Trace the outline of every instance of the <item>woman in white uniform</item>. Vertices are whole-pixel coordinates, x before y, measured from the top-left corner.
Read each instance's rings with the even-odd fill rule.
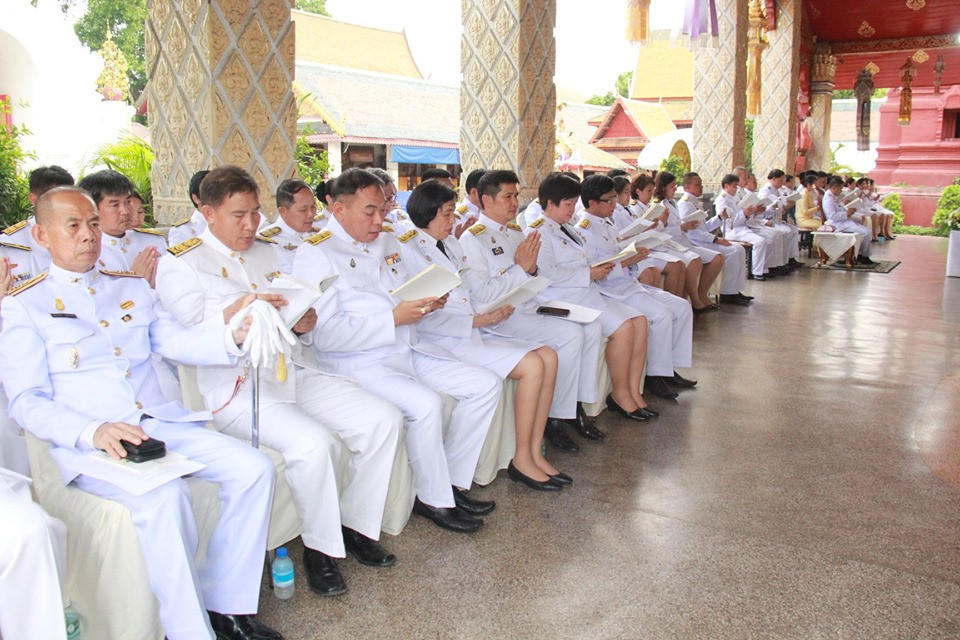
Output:
[[[398,236],[404,260],[408,261],[412,272],[419,272],[433,264],[455,273],[460,272],[463,284],[451,291],[444,306],[423,318],[418,325],[418,332],[422,338],[442,346],[463,361],[489,369],[501,378],[517,380],[515,407],[516,452],[508,468],[509,478],[536,490],[554,491],[572,482],[569,476],[560,472],[542,456],[541,444],[552,400],[558,365],[557,353],[549,347],[497,334],[495,328],[513,313],[514,307],[507,305],[479,314],[471,303],[470,283],[473,278],[485,279],[485,274],[472,274],[458,239],[452,234],[455,224],[456,191],[438,181],[427,181],[414,190],[407,206],[407,215],[415,227]]]

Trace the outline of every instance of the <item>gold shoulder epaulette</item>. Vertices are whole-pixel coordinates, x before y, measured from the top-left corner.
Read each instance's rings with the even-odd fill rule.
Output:
[[[46,278],[49,273],[44,272],[24,282],[18,286],[10,290],[7,295],[14,296],[37,284]]]
[[[590,225],[590,221],[588,219],[584,218],[579,221],[576,226],[577,226],[584,229],[588,229]]]
[[[456,211],[461,214],[467,213],[468,209],[468,208],[466,204],[462,204],[457,207]]]
[[[267,238],[271,238],[281,232],[280,226],[273,226],[275,227],[270,227],[262,231],[259,235]]]
[[[4,229],[2,232],[5,235],[11,235],[19,231],[24,228],[28,225],[28,220],[23,220]]]
[[[118,277],[141,278],[141,275],[132,271],[128,271],[110,270],[102,269],[98,271],[104,275]]]
[[[403,234],[398,237],[398,242],[405,243],[419,234],[417,230],[409,230]]]
[[[28,251],[32,251],[32,248],[28,246],[20,244],[0,241],[0,246]]]
[[[325,230],[305,240],[310,244],[315,246],[331,237],[332,236],[332,232],[328,230]]]
[[[543,223],[544,218],[539,218],[534,221],[528,225],[531,228],[536,228],[540,227]]]
[[[389,225],[385,224],[383,224],[381,228],[382,231],[392,233],[394,232],[394,228]]]
[[[184,219],[183,219],[172,224],[171,223],[171,227],[178,227],[188,223],[192,219],[189,217]]]
[[[485,225],[478,223],[473,225],[468,229],[473,235],[478,236],[483,233],[486,229]]]
[[[278,242],[269,237],[267,237],[261,234],[259,234],[255,236],[255,240],[262,242],[271,244],[275,244]]]
[[[318,222],[326,219],[326,217],[327,217],[325,213],[320,213],[315,216],[314,221],[314,222]]]
[[[173,255],[179,257],[202,244],[202,240],[198,237],[190,238],[176,245],[170,247],[166,250]]]
[[[156,229],[144,228],[134,228],[132,230],[138,233],[143,233],[158,236],[164,236],[164,232],[160,230]]]
[[[514,222],[508,222],[505,226],[510,229],[513,230],[518,231],[522,231],[522,229],[519,225]]]

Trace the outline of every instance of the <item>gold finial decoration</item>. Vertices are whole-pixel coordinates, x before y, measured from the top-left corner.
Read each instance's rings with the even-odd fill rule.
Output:
[[[876,31],[865,19],[858,29],[859,35],[865,38],[869,38],[875,35]]]
[[[909,126],[911,122],[912,112],[912,93],[911,84],[916,75],[916,71],[909,57],[900,69],[901,82],[900,99],[898,119],[899,126]]]
[[[106,39],[99,52],[104,62],[103,70],[97,80],[97,89],[103,96],[106,101],[119,101],[126,100],[129,93],[129,84],[127,76],[128,70],[128,63],[123,54],[114,42],[113,42],[109,28],[106,33]]]
[[[869,62],[864,68],[869,71],[872,75],[876,75],[880,72],[880,68],[873,62]]]
[[[913,61],[919,64],[926,62],[930,56],[922,49],[918,49],[912,57]]]
[[[914,11],[918,11],[924,7],[926,3],[926,0],[906,0],[906,6]]]
[[[650,8],[651,0],[627,0],[626,36],[627,40],[632,43],[646,43],[650,37]]]

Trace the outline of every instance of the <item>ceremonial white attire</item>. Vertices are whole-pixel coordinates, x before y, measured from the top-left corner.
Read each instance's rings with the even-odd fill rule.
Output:
[[[286,477],[303,525],[301,533],[305,546],[334,557],[345,557],[340,523],[373,539],[378,539],[390,476],[402,420],[396,408],[344,378],[297,367],[292,361],[287,367],[286,380],[280,381],[275,370],[260,370],[260,442],[281,452],[286,464]],[[271,243],[256,241],[250,249],[239,253],[228,248],[207,229],[199,237],[202,244],[177,256],[169,254],[162,258],[157,277],[157,293],[168,310],[186,326],[222,320],[224,308],[251,292],[266,293],[272,281],[280,275],[279,261]],[[215,427],[240,440],[250,439],[252,406],[248,400],[250,380],[245,380],[237,390],[237,380],[249,371],[248,363],[197,368],[198,386],[214,416]],[[350,458],[349,479],[338,494],[336,470],[341,448],[330,432],[337,433]],[[303,358],[297,344],[291,357],[298,362]],[[309,342],[309,334],[301,341]]]
[[[782,213],[786,207],[786,203],[777,187],[769,182],[760,190],[758,195],[759,199],[770,198],[773,202],[762,214],[765,219],[773,222],[772,228],[780,234],[783,242],[784,257],[786,261],[795,260],[799,257],[799,228],[784,221],[784,217]]]
[[[840,199],[835,196],[832,191],[828,190],[823,197],[823,210],[831,225],[839,232],[854,233],[860,237],[859,255],[867,257],[871,254],[871,229],[850,219],[847,214],[847,210]]]
[[[191,238],[197,237],[206,229],[207,225],[206,220],[200,211],[195,209],[189,218],[180,221],[173,224],[168,231],[168,243],[170,247],[181,243]]]
[[[624,323],[633,318],[643,316],[640,311],[620,301],[604,297],[596,283],[591,280],[590,267],[584,243],[570,225],[561,225],[542,214],[525,229],[526,235],[538,231],[542,239],[538,260],[539,272],[552,283],[540,293],[539,297],[544,300],[563,300],[602,312],[599,319],[603,337],[609,337]]]
[[[767,225],[762,213],[748,215],[744,214],[745,225],[755,234],[761,236],[767,240],[767,268],[783,266],[787,263],[782,233]],[[740,204],[751,192],[738,186],[736,200]]]
[[[122,236],[118,237],[105,233],[102,234],[101,251],[99,266],[106,269],[123,271],[130,270],[138,255],[146,248],[152,246],[156,248],[159,256],[163,255],[167,248],[166,242],[161,234],[152,230],[129,229]]]
[[[696,246],[705,247],[718,252],[725,256],[720,286],[720,295],[735,295],[743,290],[746,278],[746,261],[745,250],[742,245],[734,242],[729,246],[721,244],[716,241],[717,237],[711,231],[708,223],[713,223],[714,227],[719,227],[720,220],[717,215],[706,222],[698,222],[697,226],[684,232],[688,239]],[[699,199],[688,194],[684,194],[677,204],[679,213],[681,218],[701,209]]]
[[[469,490],[481,451],[503,388],[501,379],[486,369],[457,360],[449,351],[419,338],[415,325],[394,325],[393,310],[399,303],[388,294],[417,273],[406,266],[396,237],[382,232],[372,243],[355,242],[334,217],[323,232],[300,247],[296,253],[293,276],[316,283],[335,273],[340,276],[330,287],[324,300],[316,307],[320,317],[312,338],[317,360],[331,371],[357,379],[364,388],[389,400],[401,410],[407,422],[406,447],[414,472],[419,499],[427,505],[445,508],[455,506],[451,484]],[[445,392],[458,400],[445,435],[443,428],[443,401],[438,392]]]
[[[723,191],[715,200],[716,217],[723,221],[724,230],[723,234],[726,239],[733,241],[746,242],[752,244],[752,272],[754,276],[762,276],[769,271],[769,250],[771,246],[771,240],[748,225],[748,221],[739,204],[740,200],[735,194],[731,195]],[[721,217],[725,212],[730,217],[726,219]]]
[[[689,368],[692,362],[692,345],[693,313],[690,303],[686,300],[655,287],[639,283],[618,263],[607,277],[597,282],[601,294],[606,298],[622,302],[640,311],[648,319],[647,360],[647,375],[673,377],[676,368]],[[616,226],[612,218],[603,218],[584,211],[579,222],[573,227],[583,241],[588,262],[593,263],[617,255],[620,251],[616,238]]]
[[[47,269],[51,260],[49,252],[46,248],[39,245],[33,237],[31,229],[36,225],[35,216],[31,216],[27,219],[5,228],[0,234],[0,241],[7,243],[11,243],[29,247],[31,249],[34,262],[38,273]]]
[[[700,256],[675,240],[671,240],[655,248],[650,253],[649,258],[662,270],[667,263],[681,260],[685,267]],[[630,215],[629,220],[621,214],[620,218],[616,218],[616,209],[614,219],[618,233],[637,219],[641,219],[651,204],[638,201],[632,201],[627,210]],[[662,222],[656,221],[647,230],[663,231],[665,227]]]
[[[503,335],[548,346],[558,353],[558,372],[549,417],[567,419],[576,418],[576,401],[590,404],[598,400],[597,384],[600,353],[603,338],[599,321],[583,325],[560,319],[536,314],[536,308],[543,303],[535,298],[517,308],[512,316],[488,329]],[[491,304],[533,277],[514,262],[517,246],[525,239],[521,229],[516,223],[500,224],[481,213],[477,224],[470,227],[459,240],[470,268],[467,279],[472,301],[479,306]]]
[[[663,231],[671,235],[674,241],[700,257],[703,264],[707,264],[713,261],[720,253],[717,251],[700,246],[695,245],[687,236],[680,226],[681,222],[679,211],[676,202],[671,199],[661,201],[668,213],[667,222],[663,227]]]
[[[521,214],[517,224],[524,228],[541,216],[543,209],[538,199],[535,199],[531,202],[530,202]]]
[[[2,305],[3,330],[0,334],[0,365],[12,415],[26,430],[51,443],[50,454],[59,467],[63,481],[129,508],[138,536],[151,586],[160,603],[160,618],[169,639],[214,638],[205,609],[231,614],[252,614],[257,610],[268,522],[274,484],[274,467],[264,454],[203,426],[210,418],[209,412],[191,412],[163,398],[149,357],[154,351],[172,359],[199,364],[229,364],[240,354],[222,319],[187,330],[169,316],[142,278],[110,276],[94,270],[83,273],[68,272],[52,263],[47,277],[5,298]],[[78,473],[74,461],[93,450],[93,436],[100,425],[111,421],[140,425],[146,433],[165,442],[168,449],[206,466],[193,475],[220,484],[220,517],[200,566],[194,566],[198,543],[196,526],[190,506],[190,489],[181,478],[136,497],[119,486]]]
[[[317,223],[316,218],[321,217],[318,213],[310,230],[300,233],[289,226],[282,216],[278,216],[274,223],[262,225],[258,235],[268,238],[274,242],[274,246],[279,262],[281,271],[286,274],[292,273],[294,253],[299,246],[308,238],[321,231],[323,225]],[[324,216],[323,222],[327,221]]]
[[[489,369],[504,380],[527,353],[542,346],[536,343],[515,339],[499,333],[495,330],[472,328],[473,319],[477,312],[471,299],[468,281],[474,277],[486,277],[480,274],[470,274],[471,270],[460,243],[452,234],[442,241],[444,251],[440,251],[436,241],[422,229],[412,229],[398,237],[402,257],[407,263],[407,272],[415,274],[434,264],[461,276],[463,284],[450,292],[444,307],[426,315],[417,325],[417,331],[421,338],[439,345],[461,360]]]
[[[62,590],[62,577],[65,569],[67,529],[61,521],[51,517],[33,501],[29,489],[30,479],[0,466],[0,587],[0,637],[10,640],[65,640],[66,636]]]

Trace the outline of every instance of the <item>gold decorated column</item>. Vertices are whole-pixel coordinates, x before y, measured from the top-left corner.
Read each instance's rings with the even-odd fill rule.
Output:
[[[275,190],[280,181],[295,174],[296,165],[293,153],[296,136],[296,103],[292,88],[294,69],[294,29],[290,14],[292,0],[149,0],[146,30],[146,56],[149,76],[148,95],[149,124],[155,151],[152,179],[156,219],[166,225],[193,211],[187,194],[190,177],[198,170],[230,164],[238,165],[250,172],[260,186],[263,212],[272,212]]]
[[[807,168],[825,171],[829,171],[830,157],[830,128],[835,75],[837,62],[828,44],[818,44],[814,52],[811,70],[811,95],[810,102],[811,112],[806,121],[811,139],[811,147],[807,155]]]
[[[521,180],[521,195],[528,200],[535,196],[540,180],[553,169],[555,157],[555,118],[556,94],[554,82],[556,0],[462,0],[462,17],[464,28],[461,46],[461,164],[465,173],[475,169],[510,169],[517,172]]]
[[[778,0],[777,5],[777,28],[767,32],[769,43],[763,54],[761,100],[762,110],[754,119],[753,169],[761,179],[772,169],[777,168],[794,174],[796,161],[799,78],[802,11],[803,0]]]
[[[762,105],[761,88],[762,84],[762,55],[767,46],[767,37],[764,25],[766,21],[764,10],[765,4],[762,0],[750,0],[748,11],[749,36],[748,43],[747,98],[747,116],[754,117],[761,113]]]
[[[718,46],[699,46],[694,51],[695,66],[693,114],[693,170],[701,174],[706,190],[718,192],[721,178],[744,161],[745,143],[747,28],[747,0],[716,0],[719,32]]]

